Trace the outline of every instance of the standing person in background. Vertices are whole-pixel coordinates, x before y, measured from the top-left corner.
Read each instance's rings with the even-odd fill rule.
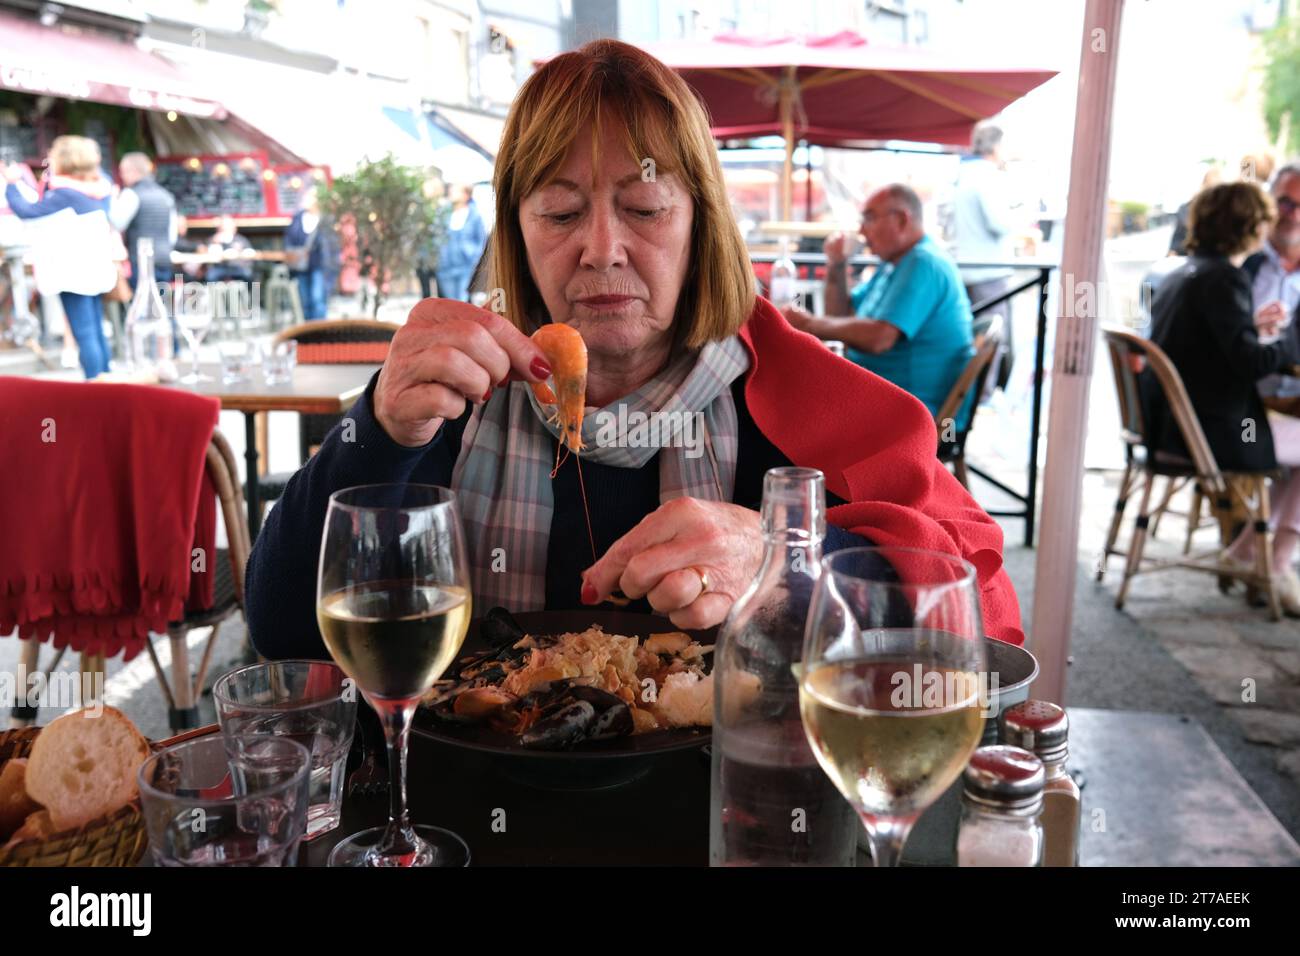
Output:
[[[472,196],[472,186],[458,185],[451,188],[452,209],[446,238],[439,253],[437,272],[439,297],[468,301],[470,279],[486,244],[487,235],[483,222]]]
[[[1003,130],[992,123],[981,123],[974,128],[970,155],[962,159],[953,204],[952,226],[954,242],[952,253],[959,262],[1005,262],[1013,257],[1016,231],[1015,210],[1008,187],[1002,150]],[[1005,292],[1012,286],[1013,271],[1008,267],[961,268],[961,277],[972,308]],[[996,361],[998,366],[990,384],[1006,385],[1014,355],[1011,346],[1012,336],[1005,333]],[[1010,322],[1010,303],[1005,301],[982,312],[973,319],[977,331],[997,316],[1001,316],[1006,324]]]
[[[168,282],[172,281],[173,271],[170,255],[178,234],[178,219],[174,197],[154,180],[154,163],[145,153],[131,151],[120,159],[118,171],[123,188],[111,204],[109,215],[113,226],[123,233],[132,268],[129,281],[133,291],[140,280],[138,258],[138,239],[147,237],[153,241],[154,257],[154,275],[149,278],[155,281]]]
[[[325,319],[328,309],[328,300],[339,270],[339,242],[330,221],[322,217],[317,190],[313,187],[304,192],[301,207],[294,217],[285,234],[285,247],[289,254],[289,268],[297,280],[305,319],[310,320]]]
[[[37,286],[43,295],[58,295],[79,350],[80,362],[88,380],[109,369],[110,350],[103,330],[102,295],[113,289],[117,281],[114,235],[108,219],[111,185],[100,173],[100,149],[93,140],[75,135],[55,138],[48,157],[50,179],[44,196],[24,195],[22,167],[15,165],[5,169],[7,203],[17,216],[32,223],[32,247]]]

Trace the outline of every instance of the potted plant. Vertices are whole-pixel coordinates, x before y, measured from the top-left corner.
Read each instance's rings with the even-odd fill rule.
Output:
[[[446,231],[447,212],[426,198],[423,189],[427,176],[425,170],[401,165],[391,153],[378,160],[366,160],[351,173],[337,177],[330,187],[321,189],[318,194],[322,213],[337,223],[349,222],[355,231],[355,243],[349,244],[353,261],[374,286],[372,314],[377,314],[392,282],[412,275],[423,253],[427,261],[427,250],[439,248]]]

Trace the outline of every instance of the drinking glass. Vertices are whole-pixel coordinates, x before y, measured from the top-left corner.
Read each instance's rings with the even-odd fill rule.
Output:
[[[221,732],[229,736],[274,735],[296,740],[308,748],[312,755],[305,837],[308,841],[337,827],[340,819],[345,767],[356,721],[356,687],[337,665],[326,661],[284,660],[247,665],[221,676],[212,687]]]
[[[330,855],[330,866],[462,866],[468,863],[469,849],[457,835],[437,827],[410,824],[406,804],[406,756],[410,722],[419,701],[457,655],[468,628],[472,607],[464,534],[453,491],[426,485],[381,484],[344,489],[331,496],[325,520],[318,573],[317,616],[326,647],[379,715],[385,731],[390,777],[390,818],[387,827],[368,829],[339,844]]]
[[[171,746],[148,757],[138,772],[138,785],[153,861],[160,866],[293,866],[305,830],[311,755],[301,743],[284,737],[209,735]]]
[[[263,361],[263,373],[265,384],[270,385],[288,384],[292,382],[294,369],[297,363],[297,342],[291,339],[279,343],[270,348],[265,354]]]
[[[867,832],[876,866],[896,866],[912,824],[959,776],[980,741],[988,695],[987,657],[975,571],[969,564],[951,555],[908,548],[851,548],[827,556],[810,606],[800,675],[800,707],[805,732],[818,762],[861,818]]]
[[[180,383],[191,384],[212,380],[210,376],[199,374],[199,348],[213,322],[212,303],[205,287],[199,283],[185,283],[177,292],[175,313],[176,321],[189,349],[191,358],[191,371],[179,379]]]
[[[222,383],[227,385],[248,382],[254,357],[253,349],[247,341],[233,340],[221,342],[219,346],[222,374]]]

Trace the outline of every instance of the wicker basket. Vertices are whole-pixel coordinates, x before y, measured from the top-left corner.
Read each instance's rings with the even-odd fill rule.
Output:
[[[147,846],[147,837],[138,799],[109,815],[103,816],[79,828],[58,833],[47,839],[25,841],[10,848],[0,844],[0,866],[134,866],[142,857]],[[41,728],[25,728],[0,732],[0,766],[9,759],[27,757]]]

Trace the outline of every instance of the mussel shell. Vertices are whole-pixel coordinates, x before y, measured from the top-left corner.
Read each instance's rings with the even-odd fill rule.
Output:
[[[573,698],[584,700],[590,703],[601,713],[615,707],[626,706],[623,700],[616,695],[597,687],[587,685],[575,684],[571,689]]]
[[[589,732],[588,739],[595,740],[628,735],[634,731],[634,722],[631,711],[625,702],[619,700],[616,706],[612,706],[598,715],[592,723]]]
[[[520,736],[521,746],[534,749],[559,749],[586,738],[589,730],[596,717],[595,707],[587,701],[574,700],[550,716],[535,724]]]
[[[509,648],[525,636],[524,630],[507,610],[501,607],[493,607],[484,616],[479,625],[478,633],[483,641],[498,652]]]

